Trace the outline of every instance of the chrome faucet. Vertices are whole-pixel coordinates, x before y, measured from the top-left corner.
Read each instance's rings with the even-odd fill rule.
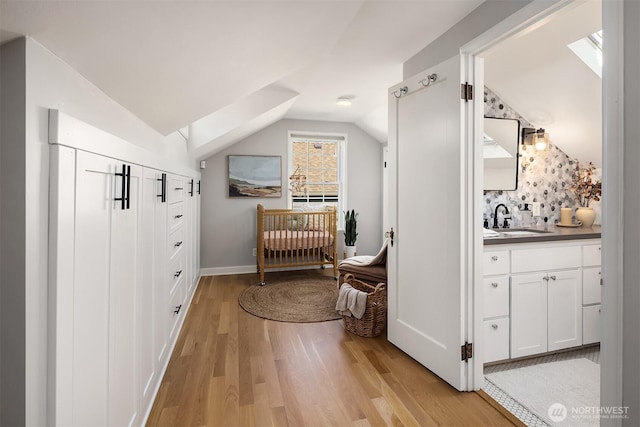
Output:
[[[504,209],[503,222],[503,228],[508,228],[509,224],[508,225],[508,221],[511,217],[508,208],[503,203],[497,205],[495,209],[494,214],[493,228],[499,228],[498,223],[498,209],[501,207],[505,208]]]

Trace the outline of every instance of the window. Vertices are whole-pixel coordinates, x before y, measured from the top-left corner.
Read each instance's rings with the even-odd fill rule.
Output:
[[[346,141],[346,135],[324,134],[308,134],[297,132],[290,132],[289,137],[290,144],[289,167],[289,191],[292,208],[325,205],[336,206],[340,214],[344,202],[343,191],[345,187],[344,180],[344,145]]]
[[[568,45],[571,50],[588,66],[600,77],[602,77],[602,54],[603,50],[602,48],[603,44],[602,30],[581,39]]]

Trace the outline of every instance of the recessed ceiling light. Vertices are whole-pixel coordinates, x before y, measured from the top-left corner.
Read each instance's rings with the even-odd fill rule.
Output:
[[[336,101],[336,105],[341,106],[351,106],[352,104],[352,100],[356,97],[352,95],[345,95],[345,96],[338,97]]]

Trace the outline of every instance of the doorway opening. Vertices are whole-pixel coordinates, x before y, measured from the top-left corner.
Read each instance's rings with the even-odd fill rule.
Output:
[[[554,228],[561,220],[562,208],[572,208],[572,217],[581,200],[572,189],[577,162],[583,165],[594,164],[596,179],[602,178],[602,79],[591,64],[584,63],[569,46],[602,30],[602,3],[598,0],[567,4],[532,25],[476,54],[484,64],[484,117],[518,119],[521,128],[544,129],[549,145],[541,150],[525,144],[521,135],[516,191],[484,191],[482,210],[487,225],[508,223],[513,228]],[[559,369],[562,373],[575,369],[570,376],[596,376],[599,381],[599,336],[593,334],[593,326],[599,334],[600,297],[587,297],[586,285],[593,275],[599,282],[600,263],[584,263],[585,246],[578,243],[572,247],[580,255],[579,265],[561,265],[544,277],[550,277],[537,290],[548,292],[558,273],[569,274],[575,303],[573,314],[566,319],[556,319],[542,327],[528,329],[517,322],[534,317],[514,315],[513,311],[531,305],[531,300],[519,305],[517,298],[528,298],[526,293],[517,294],[514,290],[525,286],[535,268],[483,273],[489,284],[498,283],[497,279],[506,280],[508,289],[507,312],[485,313],[484,322],[485,332],[507,327],[507,353],[496,351],[495,341],[484,339],[485,368],[485,391],[528,425],[546,425],[553,422],[553,404],[564,402],[564,406],[600,406],[598,382],[581,387],[593,391],[597,397],[595,402],[583,401],[568,404],[562,384],[547,383],[543,393],[548,400],[539,404],[526,401],[528,393],[519,393],[518,389],[532,388],[532,383],[526,380],[527,375],[540,375],[536,369]],[[551,328],[558,322],[573,322],[576,338],[572,343],[551,346]],[[545,347],[527,350],[517,344],[522,334],[544,332]],[[537,307],[546,314],[551,312],[551,305],[560,294],[544,295],[544,306]],[[594,232],[599,234],[602,218],[599,202],[590,204],[596,212]],[[552,370],[548,373],[558,383],[564,380]],[[513,246],[503,246],[508,257]],[[598,246],[598,241],[591,239],[588,246]],[[484,252],[499,247],[485,245]],[[506,206],[505,211],[496,209],[501,204]],[[540,243],[538,249],[549,249]],[[591,420],[581,419],[582,425]],[[569,224],[578,224],[573,218]],[[493,301],[484,301],[485,307]]]

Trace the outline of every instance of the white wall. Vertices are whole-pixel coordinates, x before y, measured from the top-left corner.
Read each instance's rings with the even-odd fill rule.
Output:
[[[611,231],[610,239],[622,238],[622,261],[623,265],[622,278],[622,311],[623,315],[622,348],[622,404],[629,407],[629,418],[622,421],[624,426],[640,426],[640,363],[638,359],[640,352],[640,262],[640,230],[637,219],[637,213],[640,209],[640,171],[638,167],[640,160],[640,146],[639,142],[640,128],[640,86],[638,79],[640,72],[640,29],[637,24],[640,20],[640,1],[623,1],[623,44],[624,66],[619,75],[623,76],[623,118],[622,153],[622,168],[623,186],[617,190],[622,191],[622,236],[618,235],[613,227],[604,231]],[[613,224],[621,212],[615,208],[604,213],[613,218],[606,218],[608,224]],[[612,155],[612,161],[604,166],[614,168],[620,165],[613,162],[618,156]],[[607,280],[613,276],[606,274],[603,289],[608,284]],[[605,160],[609,156],[605,150]],[[606,124],[615,126],[615,122]],[[607,55],[607,44],[604,51]]]
[[[0,46],[0,256],[0,425],[25,425],[25,419],[25,297],[24,278],[25,274],[25,195],[23,182],[25,158],[24,146],[25,136],[25,42],[23,38]]]
[[[255,271],[256,258],[252,256],[252,250],[256,245],[256,207],[259,202],[267,208],[287,208],[286,196],[278,199],[257,198],[241,199],[228,197],[227,176],[227,155],[232,154],[275,155],[282,156],[282,174],[283,188],[288,184],[288,131],[303,131],[347,134],[347,208],[359,212],[357,248],[359,254],[376,254],[382,242],[382,145],[356,126],[348,123],[293,120],[284,119],[220,152],[206,160],[206,167],[202,174],[201,265],[205,273],[213,274],[226,272]],[[339,245],[344,242],[340,238]]]
[[[16,210],[24,209],[20,224],[12,229],[13,233],[25,236],[15,244],[18,248],[24,244],[24,250],[16,252],[16,267],[22,262],[25,268],[15,267],[24,278],[12,282],[11,286],[23,293],[23,302],[16,306],[24,308],[24,316],[11,318],[12,326],[17,331],[24,327],[24,402],[23,409],[26,425],[45,425],[47,406],[47,351],[48,303],[47,299],[48,281],[48,207],[49,174],[48,109],[55,108],[137,145],[153,151],[185,166],[194,167],[187,154],[185,141],[175,134],[165,137],[159,134],[108,97],[99,89],[85,79],[67,64],[28,37],[21,49],[26,50],[26,101],[25,118],[21,124],[25,132],[24,141],[16,141],[22,145],[21,153],[15,153],[9,158],[3,158],[3,162],[11,163],[19,172],[11,175],[11,182],[18,187],[24,187],[23,195],[24,201]],[[7,218],[2,215],[3,229],[7,226]],[[3,393],[3,406],[7,404],[7,396]],[[7,64],[15,59],[7,57]],[[20,349],[11,349],[12,354]],[[6,65],[3,57],[3,70]]]
[[[533,0],[506,1],[501,0],[487,0],[459,22],[430,44],[404,63],[403,74],[404,80],[434,65],[441,63],[459,53],[461,47],[531,2]]]

